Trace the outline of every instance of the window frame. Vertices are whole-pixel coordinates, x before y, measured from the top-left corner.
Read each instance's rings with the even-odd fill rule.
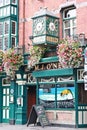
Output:
[[[39,105],[43,105],[45,107],[45,109],[49,110],[48,109],[57,109],[58,110],[62,109],[62,110],[67,110],[68,109],[68,110],[71,110],[71,109],[74,110],[75,109],[75,101],[73,101],[73,107],[58,107],[59,104],[58,103],[59,100],[58,100],[57,94],[59,93],[57,92],[59,87],[60,88],[58,85],[63,85],[64,84],[66,85],[67,84],[67,88],[69,88],[72,87],[74,89],[74,98],[75,98],[75,85],[73,81],[70,81],[70,82],[59,82],[58,84],[56,81],[54,83],[52,82],[52,83],[50,82],[50,83],[38,83],[38,98],[37,99],[39,100],[37,101]],[[43,104],[40,103],[40,96],[39,95],[40,95],[40,92],[39,92],[39,87],[40,89],[48,89],[50,85],[54,85],[54,88],[55,88],[55,95],[53,97],[55,97],[55,101],[54,101],[54,104],[52,105],[52,107],[46,107],[47,104],[45,106]],[[73,86],[68,86],[70,85],[73,84]],[[50,93],[52,90],[47,92]],[[46,86],[47,85],[47,88],[46,87],[44,88],[44,86]],[[65,86],[63,88],[66,88]],[[46,92],[43,90],[43,92]],[[50,106],[48,105],[48,106]],[[41,87],[40,86],[41,86]],[[62,88],[62,87],[61,87]],[[74,100],[74,99],[73,99]],[[48,101],[47,101],[48,102]],[[67,101],[66,101],[67,102]],[[64,102],[65,103],[65,102]],[[53,106],[54,105],[54,106]]]
[[[69,36],[70,37],[74,37],[76,34],[76,25],[73,25],[73,21],[74,19],[76,24],[76,9],[75,7],[70,7],[72,8],[65,8],[62,13],[64,14],[62,14],[63,20],[63,37]],[[68,15],[69,10],[70,11],[74,11],[75,12],[75,16],[74,14],[73,17],[69,16],[71,17],[67,17]],[[66,21],[68,21],[70,25],[71,26],[66,28],[65,25],[65,23]],[[66,32],[64,32],[69,30],[71,32],[67,33]],[[74,32],[74,28],[75,30],[75,35]],[[65,17],[64,18],[64,16],[65,16]]]

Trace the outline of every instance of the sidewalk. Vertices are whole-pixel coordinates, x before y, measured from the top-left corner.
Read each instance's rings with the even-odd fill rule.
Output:
[[[87,128],[70,128],[64,127],[66,128],[62,127],[48,126],[46,126],[44,127],[31,125],[27,127],[27,125],[14,125],[4,124],[0,124],[0,130],[45,130],[43,129],[48,130],[87,130]]]

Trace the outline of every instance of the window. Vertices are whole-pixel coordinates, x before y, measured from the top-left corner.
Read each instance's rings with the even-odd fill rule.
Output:
[[[0,39],[0,50],[2,50],[3,40],[1,36]]]
[[[3,5],[3,0],[0,0],[0,7],[4,6]]]
[[[2,6],[10,4],[10,0],[0,0],[0,7],[2,7]]]
[[[44,85],[40,85],[39,92],[39,104],[43,105],[45,108],[55,108],[55,85],[51,84],[42,84]]]
[[[8,46],[8,37],[5,37],[4,40],[4,50],[7,50]]]
[[[7,13],[5,14],[10,15],[10,7],[9,5],[6,9],[6,10]]]
[[[12,14],[16,15],[17,13],[16,12],[17,8],[15,7],[11,7],[11,14]]]
[[[72,37],[76,35],[76,9],[65,9],[63,12],[63,32],[65,38],[67,36]]]
[[[9,39],[9,21],[7,20],[3,22],[0,22],[0,49],[4,50],[8,49]]]
[[[3,22],[0,22],[0,36],[3,35]]]
[[[74,108],[75,106],[75,89],[74,84],[42,84],[44,85],[40,85],[39,88],[39,104],[44,106],[46,108],[64,108],[62,109],[67,108]]]
[[[16,4],[17,2],[17,0],[12,0],[12,4]]]
[[[14,37],[12,37],[12,47],[15,47],[16,43],[16,38]]]
[[[87,92],[84,88],[84,83],[80,84],[80,86],[78,88],[78,101],[79,99],[78,104],[81,105],[83,105],[81,104],[86,105],[87,103],[87,98],[86,100],[87,94]]]
[[[0,17],[4,16],[3,15],[3,9],[1,7],[0,12]]]
[[[10,4],[10,0],[4,0],[5,4],[5,5]]]
[[[16,22],[12,21],[12,34],[16,34]]]
[[[9,21],[7,21],[3,24],[5,24],[4,27],[4,34],[8,34],[9,32]]]

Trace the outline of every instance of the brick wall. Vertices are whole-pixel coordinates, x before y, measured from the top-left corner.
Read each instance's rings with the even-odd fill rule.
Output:
[[[59,17],[60,18],[59,23],[60,21],[59,32],[59,36],[62,37],[62,23],[60,11],[62,7],[69,5],[72,5],[74,3],[76,5],[77,13],[77,34],[84,32],[86,37],[87,37],[87,21],[86,17],[87,13],[87,0],[58,0],[60,1],[56,0],[51,0],[53,1],[49,0],[19,0],[19,44],[25,46],[26,51],[28,51],[28,43],[32,43],[30,39],[29,40],[29,36],[33,35],[32,34],[32,19],[31,19],[38,10],[39,12],[40,7],[47,7],[49,11],[53,11],[55,15]]]

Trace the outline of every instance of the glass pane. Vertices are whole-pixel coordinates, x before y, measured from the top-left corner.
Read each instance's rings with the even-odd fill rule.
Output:
[[[2,51],[3,40],[2,36],[0,39],[0,48]]]
[[[6,89],[3,89],[3,94],[6,94]]]
[[[65,38],[66,36],[70,36],[70,29],[66,29],[64,34]]]
[[[9,87],[7,90],[7,94],[9,94]]]
[[[21,86],[21,95],[23,95],[23,86]]]
[[[12,34],[15,34],[16,32],[16,22],[12,22]]]
[[[18,8],[14,7],[11,7],[11,14],[17,15],[16,14],[16,9]]]
[[[4,50],[7,50],[8,46],[8,37],[5,37],[4,40]]]
[[[10,4],[10,0],[3,0],[5,1],[5,5]]]
[[[73,34],[71,35],[75,36],[76,34],[76,28],[73,28]]]
[[[5,110],[3,110],[3,120],[5,117]]]
[[[4,33],[7,34],[9,33],[9,21],[7,21],[5,22],[5,26],[4,26],[5,28],[4,31],[5,29]]]
[[[65,28],[70,27],[70,21],[66,21],[65,20],[64,25]]]
[[[0,35],[3,35],[3,24],[4,23],[0,22]]]
[[[76,26],[76,19],[72,19],[72,26]]]
[[[14,37],[12,37],[12,47],[15,47],[16,42],[16,38]]]
[[[41,85],[39,89],[39,104],[44,106],[46,108],[55,108],[55,85],[49,84],[43,84],[45,85]]]
[[[9,106],[9,96],[7,96],[7,106]]]
[[[74,108],[75,104],[75,88],[73,84],[63,84],[61,85],[57,85],[57,108]]]
[[[9,110],[7,108],[6,115],[7,119],[9,119]]]
[[[0,7],[3,6],[3,0],[0,0]]]
[[[7,12],[7,15],[10,15],[10,7],[8,7],[6,8]]]
[[[12,0],[12,4],[16,4],[17,0]]]
[[[0,17],[4,16],[3,15],[3,9],[0,9]]]
[[[6,104],[6,96],[3,96],[3,106],[7,105]]]
[[[6,16],[7,15],[6,8],[4,8],[4,16]]]

